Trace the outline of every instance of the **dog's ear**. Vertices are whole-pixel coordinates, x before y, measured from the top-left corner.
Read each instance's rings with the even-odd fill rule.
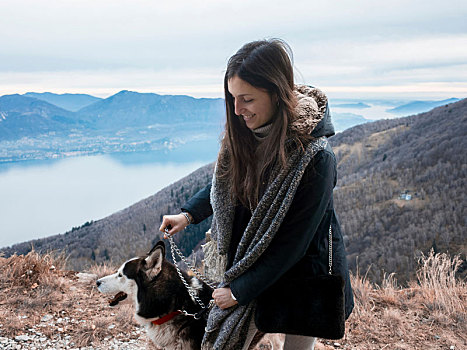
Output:
[[[162,265],[162,262],[165,256],[165,245],[163,241],[159,241],[151,250],[148,255],[145,259],[146,274],[150,280],[152,279],[160,273]]]
[[[162,249],[163,255],[164,257],[165,255],[165,245],[164,241],[160,240],[154,245],[154,246],[148,254],[148,256],[152,254],[157,248]]]

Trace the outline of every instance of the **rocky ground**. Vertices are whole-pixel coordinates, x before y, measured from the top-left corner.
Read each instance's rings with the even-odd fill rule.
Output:
[[[63,259],[49,255],[41,256],[33,252],[25,256],[14,256],[7,259],[0,258],[0,349],[126,349],[130,350],[151,348],[144,330],[133,319],[132,306],[128,303],[113,308],[109,307],[106,297],[96,290],[95,281],[98,277],[114,272],[114,267],[98,266],[84,273],[63,270]],[[434,272],[420,273],[420,281],[407,288],[399,288],[393,276],[389,275],[383,286],[374,286],[363,277],[357,276],[352,278],[356,300],[356,308],[347,322],[346,336],[338,341],[319,340],[316,350],[348,349],[467,349],[467,289],[465,283],[455,280],[452,271],[457,263],[447,257],[437,262],[433,259],[427,262],[428,268],[438,269],[436,278],[429,278]],[[267,335],[255,349],[282,349],[283,335]],[[444,275],[438,270],[443,263]]]
[[[109,307],[106,298],[93,287],[97,274],[80,274],[73,272],[62,271],[51,264],[47,266],[40,266],[41,262],[32,259],[22,258],[27,268],[23,269],[21,275],[13,274],[14,278],[9,281],[2,276],[2,289],[0,295],[0,349],[7,349],[115,349],[145,349],[147,342],[145,331],[132,320],[132,311],[129,305],[113,309]],[[41,274],[40,278],[35,279],[34,274]],[[44,274],[44,268],[50,270]],[[2,273],[6,271],[4,265]]]

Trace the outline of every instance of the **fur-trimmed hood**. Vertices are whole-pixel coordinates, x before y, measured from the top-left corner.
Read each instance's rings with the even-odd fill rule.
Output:
[[[309,134],[316,138],[323,136],[329,137],[335,134],[330,115],[328,105],[328,100],[325,94],[320,89],[305,85],[295,85],[294,95],[297,99],[296,114],[295,119],[289,126],[292,133]]]

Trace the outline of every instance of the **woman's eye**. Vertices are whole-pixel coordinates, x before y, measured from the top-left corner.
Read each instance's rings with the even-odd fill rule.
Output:
[[[244,100],[245,103],[251,102],[254,100],[252,99],[248,100]]]

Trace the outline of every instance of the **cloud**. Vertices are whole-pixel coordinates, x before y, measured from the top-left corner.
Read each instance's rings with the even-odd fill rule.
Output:
[[[467,70],[458,70],[467,63],[467,33],[466,35],[427,37],[414,38],[400,41],[392,40],[377,42],[368,42],[360,40],[349,41],[318,42],[319,50],[314,47],[309,48],[310,55],[305,55],[306,45],[300,48],[300,57],[307,57],[296,62],[305,79],[318,79],[325,82],[340,82],[346,85],[371,84],[388,82],[392,82],[396,79],[400,82],[419,82],[451,80],[455,77],[460,81],[467,81]]]
[[[176,91],[183,87],[193,91],[215,94],[228,58],[245,42],[266,37],[282,37],[289,43],[294,51],[296,65],[303,81],[328,86],[365,86],[378,85],[397,86],[404,84],[454,81],[460,83],[467,81],[465,73],[459,73],[467,57],[467,8],[465,1],[447,0],[442,4],[418,0],[410,1],[389,0],[384,2],[368,0],[314,1],[302,0],[286,3],[272,0],[228,1],[223,0],[164,2],[145,0],[74,0],[70,1],[48,0],[3,0],[0,4],[2,23],[0,30],[0,92],[20,90],[88,89],[100,94],[120,88],[155,88]]]

